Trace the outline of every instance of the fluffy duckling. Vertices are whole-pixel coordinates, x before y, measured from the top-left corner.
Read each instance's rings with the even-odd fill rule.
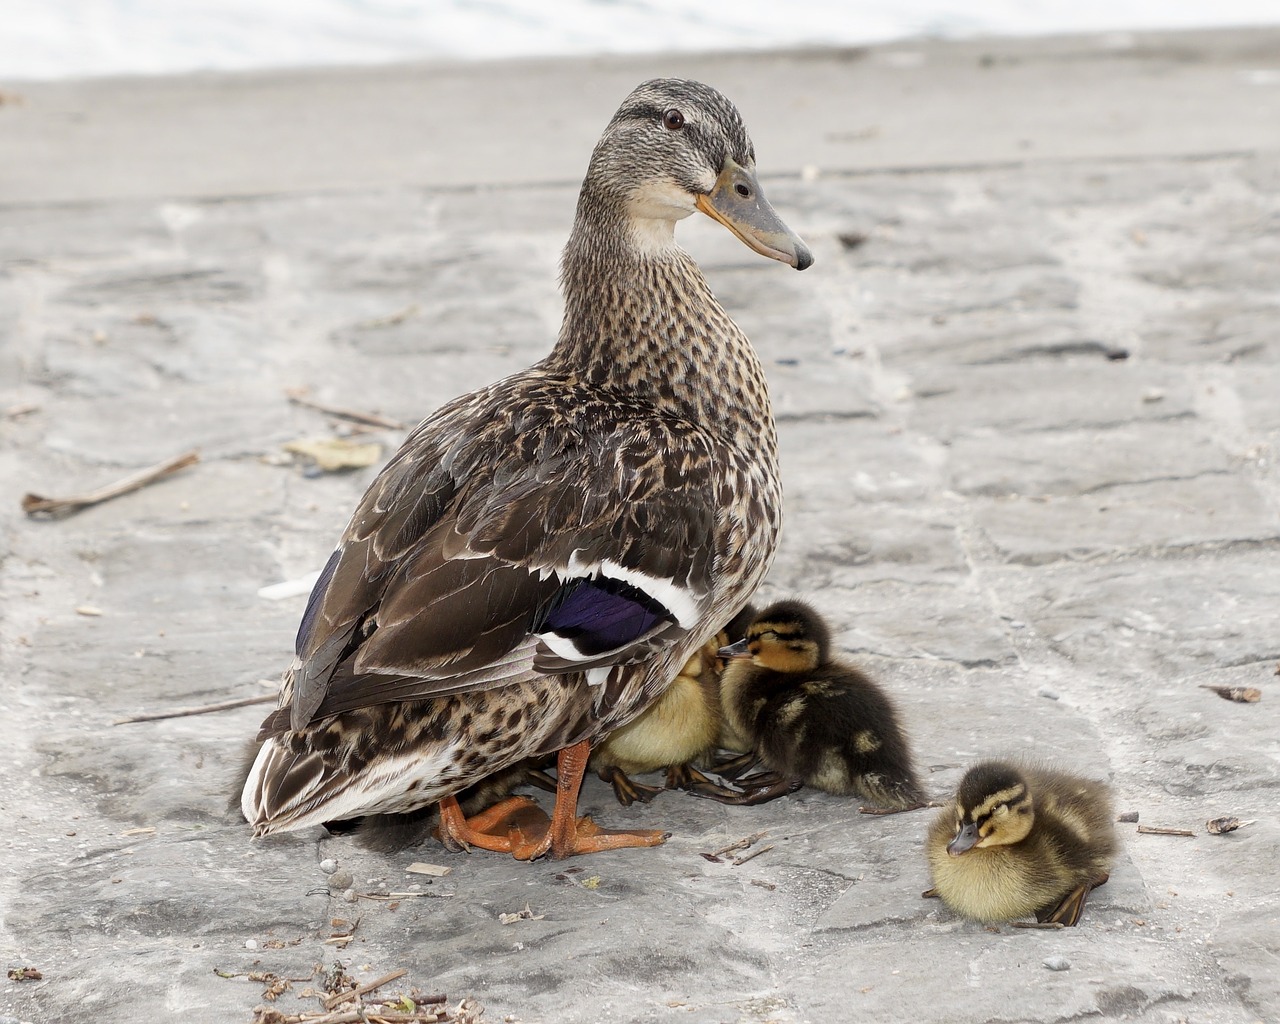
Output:
[[[636,720],[609,734],[592,753],[591,765],[603,781],[610,783],[619,802],[628,807],[636,800],[648,802],[663,789],[634,782],[628,775],[666,770],[666,789],[685,789],[712,784],[693,765],[708,760],[717,745],[723,727],[719,693],[720,677],[724,662],[718,655],[731,636],[739,635],[756,612],[749,604],[715,637],[692,655],[663,697]]]
[[[720,739],[731,749],[750,749],[772,774],[747,792],[733,797],[705,794],[731,803],[759,803],[806,785],[838,795],[856,794],[886,810],[906,810],[921,805],[924,796],[914,771],[908,743],[888,694],[855,667],[831,657],[829,629],[819,614],[803,601],[785,600],[768,607],[749,624],[744,639],[720,652],[731,659],[721,676],[721,699],[726,727]]]
[[[975,765],[965,774],[953,801],[938,815],[929,832],[927,854],[935,887],[924,895],[939,895],[952,910],[966,917],[989,923],[1008,921],[1035,913],[1038,921],[1073,926],[1078,922],[1088,891],[1106,881],[1116,847],[1111,797],[1105,784],[1070,774],[1012,762],[992,760]]]

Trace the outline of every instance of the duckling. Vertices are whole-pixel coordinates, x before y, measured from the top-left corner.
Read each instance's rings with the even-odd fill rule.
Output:
[[[1073,926],[1078,922],[1088,891],[1106,882],[1116,848],[1112,802],[1106,784],[1083,777],[1017,762],[993,760],[977,764],[965,772],[953,801],[937,816],[929,831],[926,849],[934,886],[925,896],[938,895],[954,912],[981,922],[998,923],[1034,914],[1038,921]]]
[[[756,612],[748,604],[725,628],[690,657],[675,680],[659,700],[634,721],[608,735],[593,752],[590,764],[602,780],[611,784],[620,803],[627,807],[636,800],[648,802],[664,789],[686,789],[714,784],[693,766],[711,758],[723,725],[718,688],[724,661],[718,651],[729,643],[729,637],[739,635]],[[666,769],[666,787],[652,787],[635,782],[628,775],[655,771]]]
[[[662,843],[666,833],[654,830],[608,833],[575,812],[592,742],[630,722],[661,697],[687,661],[755,591],[772,562],[782,516],[776,433],[763,367],[749,341],[713,295],[695,260],[674,241],[675,222],[702,211],[758,253],[803,271],[813,256],[765,200],[755,172],[755,152],[739,113],[727,98],[702,83],[666,78],[643,83],[624,99],[592,153],[561,267],[565,302],[561,332],[549,355],[530,367],[447,403],[419,424],[369,487],[310,594],[276,711],[261,725],[262,746],[242,790],[241,809],[257,837],[375,813],[405,813],[439,801],[442,839],[455,849],[473,845],[527,859]],[[557,756],[557,797],[549,821],[533,820],[525,797],[473,828],[458,804],[456,793],[524,758]]]
[[[770,774],[755,780],[750,792],[731,797],[703,794],[732,803],[759,803],[806,785],[834,794],[856,794],[886,810],[910,810],[922,804],[922,790],[913,768],[909,745],[889,696],[856,667],[831,657],[829,630],[820,615],[804,601],[786,600],[769,606],[750,623],[744,639],[720,652],[731,659],[721,675],[721,695],[725,724],[720,743],[728,748],[752,750]]]

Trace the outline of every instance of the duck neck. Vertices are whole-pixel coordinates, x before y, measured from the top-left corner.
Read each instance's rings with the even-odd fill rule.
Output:
[[[763,369],[749,341],[716,300],[693,258],[675,243],[673,220],[627,217],[625,213],[590,203],[585,192],[572,233],[562,256],[562,280],[566,308],[558,341],[547,361],[548,368],[571,374],[593,385],[621,390],[712,429],[761,431],[749,443],[775,445],[773,421]]]

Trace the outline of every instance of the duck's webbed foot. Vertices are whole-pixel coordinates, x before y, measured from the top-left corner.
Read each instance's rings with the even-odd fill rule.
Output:
[[[597,769],[597,775],[601,780],[610,784],[618,802],[627,808],[635,802],[649,803],[652,799],[663,791],[661,788],[648,786],[634,781],[626,773],[616,766],[605,766]]]
[[[666,789],[692,790],[701,785],[715,786],[709,778],[688,762],[669,766],[666,773]]]
[[[463,813],[455,796],[449,796],[439,801],[440,823],[433,833],[451,852],[468,852],[472,846],[496,852],[514,853],[513,830],[522,835],[527,831],[545,830],[550,825],[550,818],[536,802],[526,797],[510,797],[468,818]]]
[[[1091,890],[1105,884],[1109,879],[1109,873],[1104,873],[1096,878],[1073,889],[1058,904],[1036,911],[1037,923],[1069,927],[1076,926],[1080,918],[1088,895]]]
[[[754,770],[760,763],[757,754],[753,751],[749,751],[738,756],[714,765],[712,770],[715,774],[735,781],[747,772]]]
[[[597,825],[588,817],[575,817],[578,794],[590,751],[589,741],[583,741],[561,751],[558,755],[555,808],[550,819],[534,801],[523,797],[511,797],[467,820],[453,796],[440,800],[441,824],[436,834],[449,849],[467,849],[471,846],[510,854],[518,860],[531,860],[546,855],[559,859],[579,854],[633,847],[660,846],[670,834],[655,830],[608,830]]]
[[[731,789],[708,782],[704,785],[695,785],[692,790],[694,794],[726,804],[740,806],[755,806],[795,792],[804,787],[803,780],[782,776],[766,771],[737,780],[740,790]]]

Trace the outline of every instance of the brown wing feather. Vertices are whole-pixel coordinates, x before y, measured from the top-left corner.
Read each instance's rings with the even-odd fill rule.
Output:
[[[505,381],[446,406],[419,427],[369,488],[344,534],[331,577],[303,623],[291,682],[289,726],[296,730],[318,717],[380,703],[497,686],[527,675],[535,666],[530,630],[536,613],[570,574],[570,566],[608,561],[704,597],[709,591],[714,548],[716,496],[711,487],[714,442],[694,425],[642,415],[627,399],[594,391],[575,394],[569,382],[533,374]],[[628,648],[601,660],[609,664],[633,660],[674,641],[685,631],[665,622]],[[535,669],[554,672],[590,667],[582,662],[567,662],[542,650]],[[277,713],[264,724],[264,731],[278,732],[285,723]]]

